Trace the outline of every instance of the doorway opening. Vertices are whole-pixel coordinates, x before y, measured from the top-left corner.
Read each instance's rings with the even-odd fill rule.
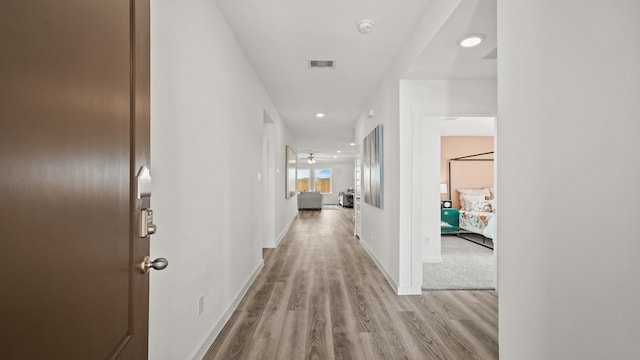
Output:
[[[423,261],[423,289],[433,290],[456,289],[495,289],[497,269],[496,252],[497,245],[496,234],[497,212],[496,200],[497,188],[495,179],[497,179],[496,142],[496,117],[440,117],[440,160],[439,169],[440,185],[440,221],[441,225],[438,250]]]

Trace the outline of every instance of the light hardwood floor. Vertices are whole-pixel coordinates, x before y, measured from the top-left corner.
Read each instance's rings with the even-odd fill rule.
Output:
[[[494,291],[433,291],[414,296],[397,296],[353,234],[352,209],[317,211],[302,211],[277,249],[265,250],[265,266],[232,316],[205,356],[205,360],[224,359],[320,359],[449,359],[498,359],[498,321],[497,296]]]

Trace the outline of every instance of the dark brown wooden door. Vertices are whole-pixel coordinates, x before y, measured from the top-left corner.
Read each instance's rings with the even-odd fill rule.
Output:
[[[0,359],[147,359],[148,276],[135,270],[148,251],[148,240],[137,236],[139,209],[149,206],[149,200],[135,200],[135,169],[149,160],[149,16],[148,0],[1,0],[0,8]]]

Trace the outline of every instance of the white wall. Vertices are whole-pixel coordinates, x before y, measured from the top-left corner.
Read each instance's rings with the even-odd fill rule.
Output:
[[[264,188],[257,177],[263,170],[263,118],[265,110],[276,124],[275,139],[275,165],[280,171],[274,182],[274,189],[281,189],[275,201],[275,232],[280,232],[295,214],[295,198],[284,200],[284,144],[292,141],[261,83],[248,63],[239,45],[213,1],[203,0],[153,1],[151,14],[152,54],[152,81],[151,170],[153,178],[153,206],[158,232],[151,240],[151,255],[167,257],[170,263],[165,271],[151,273],[149,359],[188,359],[201,356],[222,326],[239,297],[261,266],[264,225]],[[204,296],[204,312],[199,315],[196,309],[199,296]]]
[[[266,221],[275,221],[274,225],[267,224],[269,228],[274,229],[274,233],[270,234],[265,238],[270,240],[264,244],[264,247],[273,248],[277,246],[288,230],[297,214],[297,196],[286,199],[285,183],[286,165],[286,145],[292,145],[294,141],[287,128],[283,124],[278,115],[277,120],[275,125],[268,125],[269,131],[265,134],[270,145],[269,149],[271,162],[276,167],[272,169],[267,173],[271,194],[268,195],[274,197],[275,209],[271,209]],[[275,109],[271,111],[276,114],[278,113]]]
[[[570,359],[640,359],[640,237],[634,226],[637,222],[637,206],[640,202],[640,145],[640,65],[640,2],[633,0],[589,1],[567,0],[498,0],[499,94],[498,146],[500,152],[499,195],[500,223],[497,231],[501,240],[499,263],[499,324],[500,358],[505,360]]]
[[[398,175],[399,170],[398,141],[398,89],[397,85],[389,84],[382,87],[383,91],[371,106],[376,114],[372,117],[363,116],[356,124],[356,143],[360,152],[364,138],[379,124],[383,124],[383,209],[377,208],[364,202],[364,193],[361,198],[361,242],[374,259],[396,292],[399,286],[399,244],[398,240],[399,222],[399,179]]]
[[[344,163],[346,162],[316,162],[316,164],[309,164],[299,159],[298,162],[298,169],[311,169],[311,179],[312,183],[315,181],[313,175],[315,169],[332,169],[332,194],[323,194],[323,204],[337,204],[339,192],[344,192],[349,188],[354,189],[354,162]]]
[[[384,208],[378,209],[362,202],[362,244],[368,251],[395,291],[400,294],[421,294],[421,274],[418,279],[414,275],[420,265],[420,244],[413,243],[411,210],[412,202],[412,177],[400,174],[412,173],[413,159],[410,150],[407,154],[400,146],[405,142],[413,143],[409,138],[413,136],[411,129],[401,128],[401,120],[408,115],[402,112],[408,110],[400,107],[400,80],[410,64],[414,61],[439,30],[460,3],[460,0],[434,0],[418,25],[413,35],[406,43],[384,81],[378,86],[378,90],[364,108],[362,114],[356,123],[355,132],[356,143],[360,149],[364,137],[378,124],[383,124]],[[367,116],[369,109],[373,109],[375,114],[372,118]]]

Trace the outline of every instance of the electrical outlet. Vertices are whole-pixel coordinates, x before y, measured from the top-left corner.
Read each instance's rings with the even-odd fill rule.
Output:
[[[198,314],[202,314],[204,310],[204,297],[202,294],[198,299]]]

